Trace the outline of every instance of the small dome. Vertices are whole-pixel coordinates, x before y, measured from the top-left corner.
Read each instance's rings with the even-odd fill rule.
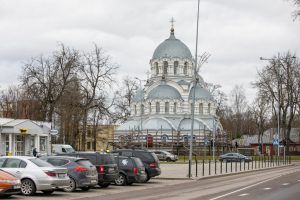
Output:
[[[132,100],[134,102],[142,102],[144,98],[144,91],[142,89],[138,89]]]
[[[188,47],[182,42],[178,39],[175,38],[173,30],[171,30],[171,32],[170,37],[163,42],[155,49],[152,59],[169,58],[180,58],[184,59],[185,58],[192,59],[192,55]]]
[[[209,100],[213,100],[213,97],[209,91],[198,84],[197,83],[195,94],[195,99],[197,100],[202,99]],[[189,99],[192,99],[194,90],[194,87],[193,87],[190,92],[189,97]]]
[[[182,100],[182,98],[180,94],[175,88],[168,85],[162,84],[161,84],[150,91],[148,95],[147,99],[178,99]]]

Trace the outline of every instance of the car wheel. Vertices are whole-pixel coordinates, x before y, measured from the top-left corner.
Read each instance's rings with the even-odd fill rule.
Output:
[[[111,184],[109,183],[101,183],[98,185],[102,188],[106,188]]]
[[[63,189],[65,192],[74,192],[76,189],[76,181],[72,178],[70,176],[70,182],[68,187]]]
[[[91,188],[87,186],[85,187],[81,187],[80,189],[84,191],[87,191]]]
[[[23,195],[27,196],[35,194],[36,190],[36,187],[33,181],[29,179],[25,179],[21,181],[21,191]]]
[[[123,186],[126,185],[127,180],[126,179],[125,175],[123,174],[119,174],[117,178],[116,180],[115,178],[115,184],[119,186]]]
[[[169,158],[166,158],[167,163],[168,162],[171,162],[171,158],[167,157]]]
[[[51,194],[55,191],[53,190],[43,190],[42,192],[45,194]]]

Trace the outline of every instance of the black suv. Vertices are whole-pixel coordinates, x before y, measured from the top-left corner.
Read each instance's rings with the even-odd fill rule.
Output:
[[[157,157],[154,153],[147,150],[135,149],[118,149],[111,152],[115,154],[114,155],[118,154],[119,156],[136,157],[140,158],[144,164],[147,178],[146,178],[145,182],[149,181],[152,177],[158,176],[162,173],[161,172],[159,161]]]
[[[115,179],[115,184],[118,185],[130,185],[135,182],[143,182],[145,181],[147,177],[145,172],[145,168],[140,158],[134,157],[119,156],[115,156],[115,159],[117,163],[119,171],[119,175],[117,179]]]
[[[58,156],[66,155],[76,157],[86,158],[89,159],[92,164],[96,166],[98,174],[98,185],[101,187],[108,187],[111,183],[115,181],[119,174],[117,165],[113,156],[110,154],[103,152],[76,152],[74,153],[67,153],[59,154]]]

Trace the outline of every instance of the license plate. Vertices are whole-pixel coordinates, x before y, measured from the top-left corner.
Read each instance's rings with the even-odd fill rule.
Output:
[[[61,178],[65,178],[65,174],[58,174],[58,177]]]
[[[97,180],[91,180],[91,183],[97,183]]]
[[[115,171],[114,168],[109,168],[108,171],[110,173],[114,172]]]
[[[21,185],[17,185],[13,186],[13,189],[20,189],[21,187]]]

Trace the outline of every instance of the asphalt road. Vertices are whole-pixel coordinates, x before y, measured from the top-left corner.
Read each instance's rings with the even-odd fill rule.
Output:
[[[87,192],[82,192],[78,191],[74,193],[55,192],[53,195],[45,195],[40,193],[32,197],[16,196],[10,199],[32,199],[39,200],[43,199],[48,200],[68,199],[87,200],[97,200],[101,199],[110,200],[163,200],[169,199],[176,200],[215,200],[219,199],[226,200],[283,200],[300,200],[300,165],[269,169],[219,177],[215,177],[206,179],[192,180],[162,180],[152,179],[148,184],[134,184],[130,186],[121,187],[113,186],[106,189],[93,189]]]

